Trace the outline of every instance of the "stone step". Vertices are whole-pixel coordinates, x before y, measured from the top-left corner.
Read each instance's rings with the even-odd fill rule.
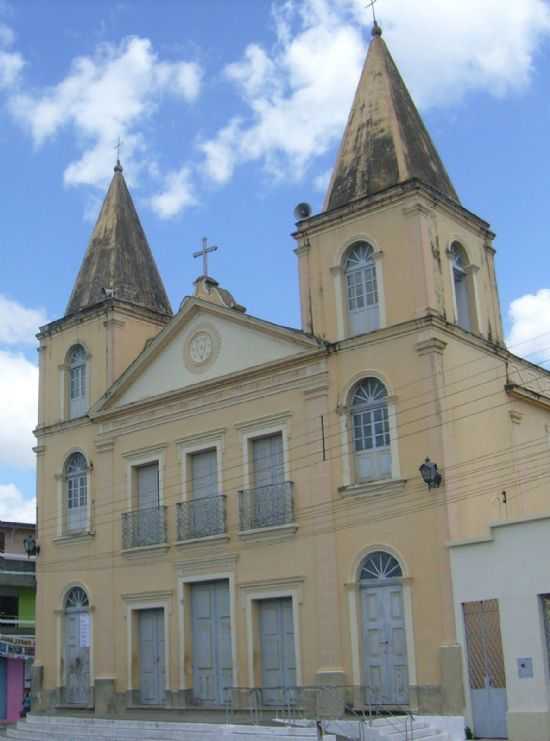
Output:
[[[31,717],[8,729],[7,737],[20,741],[98,741],[196,741],[224,738],[228,741],[275,741],[275,739],[292,739],[292,741],[310,741],[316,737],[315,729],[279,727],[228,726],[222,724],[172,723],[95,719],[63,718],[57,717]]]

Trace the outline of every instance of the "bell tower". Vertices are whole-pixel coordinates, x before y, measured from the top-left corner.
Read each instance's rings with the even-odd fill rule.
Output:
[[[142,350],[147,340],[159,332],[172,315],[172,310],[152,254],[124,178],[122,167],[117,159],[113,176],[63,317],[40,329],[40,380],[39,429],[84,416],[93,405]]]
[[[442,161],[388,49],[379,25],[375,22],[368,51],[321,213],[299,221],[295,234],[299,264],[302,318],[303,329],[330,341],[338,341],[430,315],[491,341],[501,343],[503,336],[494,268],[493,237],[489,224],[463,207]]]

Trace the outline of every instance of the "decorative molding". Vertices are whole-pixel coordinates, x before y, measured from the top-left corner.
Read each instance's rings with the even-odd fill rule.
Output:
[[[223,534],[213,535],[181,541],[176,541],[175,546],[179,549],[189,546],[206,545],[210,546],[221,543],[227,543],[231,538],[224,532]]]
[[[165,450],[169,447],[169,442],[163,442],[161,443],[156,443],[152,446],[135,449],[128,451],[121,452],[121,457],[128,459],[136,458],[145,455],[152,456]]]
[[[86,532],[71,534],[66,534],[53,538],[52,542],[58,545],[67,545],[78,544],[92,540],[95,536],[95,530],[91,530]]]
[[[199,559],[180,561],[175,564],[178,577],[201,575],[206,575],[211,572],[234,572],[239,556],[239,554],[226,554],[222,555],[215,555]]]
[[[252,542],[279,539],[281,536],[286,538],[295,535],[298,529],[298,523],[291,523],[287,524],[270,527],[260,528],[239,532],[239,538],[244,541],[248,541]]]
[[[402,211],[405,216],[420,214],[428,216],[432,215],[432,210],[419,202],[417,202],[409,206],[405,206]]]
[[[251,591],[256,591],[264,589],[280,589],[288,587],[302,587],[305,582],[305,576],[293,576],[270,579],[263,579],[239,583],[239,588],[242,592]]]
[[[286,410],[274,415],[269,415],[262,417],[258,417],[234,424],[234,428],[243,431],[253,430],[258,427],[263,427],[287,421],[293,416],[293,412],[290,410]]]
[[[338,487],[338,492],[344,497],[373,496],[381,495],[385,494],[392,495],[403,492],[405,488],[408,480],[406,479],[386,479],[388,480],[362,482]]]
[[[186,339],[184,345],[183,354],[185,367],[192,373],[197,374],[201,373],[215,362],[220,352],[222,341],[221,337],[217,329],[213,324],[206,322],[202,322],[192,329],[189,335]]]
[[[32,449],[36,456],[40,456],[44,454],[46,451],[47,447],[44,445],[37,445],[32,448]]]
[[[104,440],[96,440],[95,445],[96,453],[100,454],[114,451],[115,443],[114,439],[106,439]]]
[[[434,337],[416,342],[415,348],[419,356],[435,353],[438,354],[443,354],[446,348],[448,343],[436,337]]]
[[[305,389],[303,393],[306,400],[310,400],[312,399],[326,397],[329,392],[329,385],[324,383],[324,384],[318,386],[310,389]]]
[[[522,421],[523,417],[523,413],[517,410],[509,410],[509,415],[512,423],[515,424],[520,424]]]
[[[162,555],[170,549],[170,544],[157,544],[159,545],[144,546],[128,549],[123,549],[119,552],[126,558],[131,559],[148,558],[155,555]]]
[[[201,433],[191,433],[182,437],[178,438],[174,441],[178,451],[181,447],[191,443],[194,445],[195,443],[200,444],[203,442],[208,442],[218,440],[224,436],[227,431],[226,427],[206,431]]]
[[[166,600],[171,598],[175,595],[174,590],[163,590],[161,591],[152,591],[136,593],[124,593],[120,595],[121,599],[127,602],[143,601],[162,600]]]

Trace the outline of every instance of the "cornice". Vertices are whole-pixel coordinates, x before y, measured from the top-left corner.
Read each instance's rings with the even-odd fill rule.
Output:
[[[40,327],[36,338],[41,339],[46,338],[99,317],[107,315],[106,323],[117,319],[108,315],[117,313],[158,324],[160,330],[172,317],[168,315],[162,315],[144,307],[115,298],[109,298],[104,301],[89,307],[75,314],[60,318]]]
[[[490,229],[490,224],[458,203],[446,197],[435,189],[416,179],[412,179],[382,191],[376,194],[364,197],[336,209],[318,214],[297,223],[297,230],[291,235],[297,240],[303,240],[318,232],[339,225],[344,222],[348,223],[352,219],[379,210],[403,200],[415,194],[427,201],[431,208],[441,208],[459,218],[462,223],[470,228],[474,227],[479,232],[493,240],[495,235]]]
[[[127,404],[123,406],[92,412],[90,416],[95,421],[101,421],[114,417],[132,414],[139,410],[158,405],[159,402],[172,403],[186,397],[204,396],[211,391],[219,392],[226,387],[241,386],[263,376],[272,379],[298,366],[308,366],[326,357],[328,349],[322,348],[297,355],[234,372],[220,377],[198,382],[188,386]]]

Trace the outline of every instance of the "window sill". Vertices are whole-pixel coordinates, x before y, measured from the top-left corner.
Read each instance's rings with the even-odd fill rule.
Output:
[[[61,536],[54,538],[53,542],[59,545],[79,543],[89,541],[95,537],[95,530],[89,531],[82,531],[73,533],[66,533]]]
[[[299,528],[296,522],[286,524],[262,528],[258,528],[240,532],[239,536],[241,540],[249,541],[274,539],[280,536],[290,536],[295,534]]]
[[[175,546],[178,548],[184,547],[190,545],[205,543],[228,542],[230,539],[229,535],[226,533],[215,535],[200,537],[184,540],[176,541]]]
[[[171,546],[167,543],[162,543],[162,544],[134,547],[135,548],[125,549],[121,550],[121,554],[127,558],[137,558],[145,556],[150,553],[163,553],[168,551]]]
[[[339,487],[338,490],[339,494],[344,497],[367,496],[375,496],[383,494],[397,494],[404,490],[407,480],[405,479],[383,479],[385,480],[367,481]]]

